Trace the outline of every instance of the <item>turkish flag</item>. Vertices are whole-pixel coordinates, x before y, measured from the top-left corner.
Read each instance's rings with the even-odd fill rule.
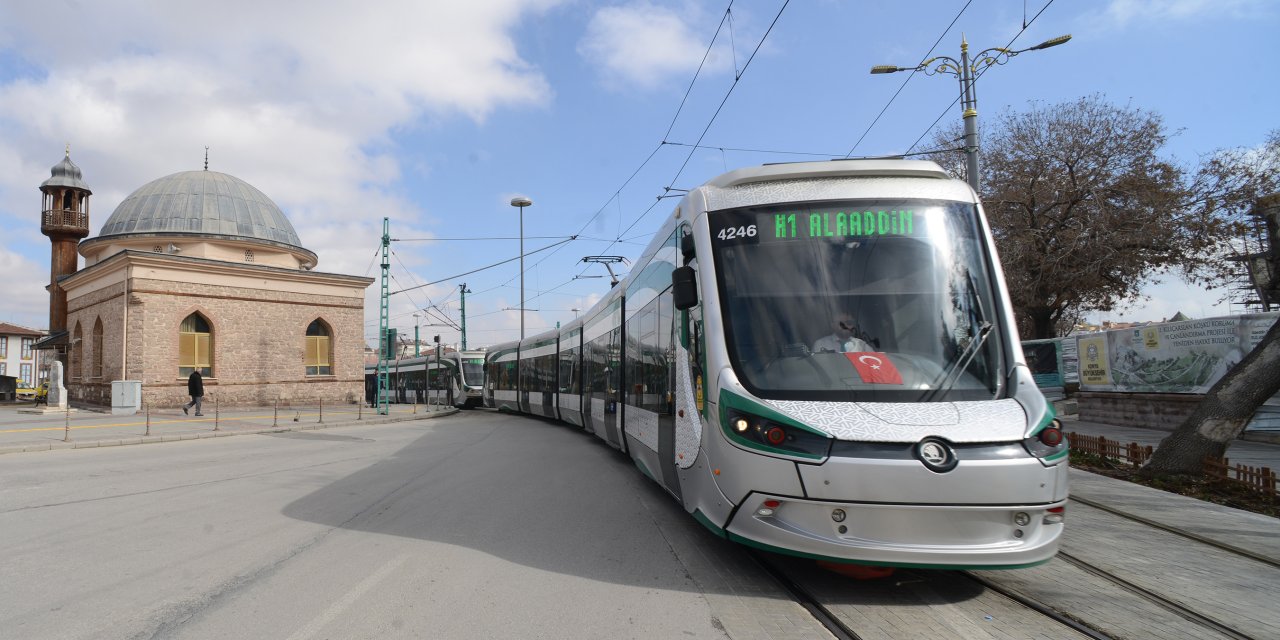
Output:
[[[844,354],[851,362],[864,382],[870,384],[893,384],[902,385],[903,381],[900,373],[886,354],[882,352],[849,352]]]

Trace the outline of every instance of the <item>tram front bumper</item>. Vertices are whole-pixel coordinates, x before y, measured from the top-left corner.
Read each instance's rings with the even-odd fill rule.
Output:
[[[1061,532],[1064,501],[1049,504],[985,506],[843,503],[754,493],[744,501],[726,528],[730,538],[745,544],[770,551],[839,562],[893,566],[952,569],[1001,569],[1029,567],[1046,562],[1057,553]]]

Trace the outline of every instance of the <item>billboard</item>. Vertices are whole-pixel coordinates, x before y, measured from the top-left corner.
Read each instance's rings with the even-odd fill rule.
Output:
[[[1100,391],[1162,393],[1205,393],[1253,348],[1277,319],[1280,313],[1261,313],[1157,324],[1077,336],[1077,345],[1081,390]]]

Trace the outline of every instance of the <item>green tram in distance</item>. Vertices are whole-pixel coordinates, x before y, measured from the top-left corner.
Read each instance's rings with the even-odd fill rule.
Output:
[[[1064,527],[1068,472],[1066,443],[1053,409],[1038,389],[1024,358],[989,225],[974,191],[930,161],[852,160],[768,165],[729,172],[685,194],[627,276],[581,317],[560,328],[487,349],[485,405],[506,411],[555,419],[584,429],[629,456],[642,473],[661,486],[699,522],[720,537],[765,550],[828,561],[879,566],[960,569],[1013,569],[1046,563],[1056,554]]]
[[[470,350],[459,352],[448,352],[438,359],[434,353],[390,361],[388,367],[388,388],[384,392],[389,403],[408,404],[448,404],[461,408],[474,408],[482,405],[485,352],[481,350]],[[377,375],[377,364],[365,366],[365,402],[370,406],[376,406]]]

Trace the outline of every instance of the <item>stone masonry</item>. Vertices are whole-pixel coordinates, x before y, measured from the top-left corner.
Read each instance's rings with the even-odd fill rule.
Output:
[[[69,376],[71,395],[74,400],[109,406],[111,380],[142,380],[143,402],[154,407],[176,406],[187,402],[186,379],[178,371],[179,327],[185,317],[197,311],[208,321],[212,331],[212,375],[204,378],[206,408],[216,400],[221,406],[317,404],[348,404],[360,401],[363,388],[363,298],[134,278],[127,283],[109,286],[73,302],[68,324],[73,329],[79,321],[85,345],[81,377]],[[304,364],[305,334],[308,325],[319,318],[330,331],[332,376],[306,376]],[[99,317],[103,323],[103,376],[96,380],[87,374],[93,360],[91,332]],[[128,323],[128,353],[123,352],[125,317]]]

